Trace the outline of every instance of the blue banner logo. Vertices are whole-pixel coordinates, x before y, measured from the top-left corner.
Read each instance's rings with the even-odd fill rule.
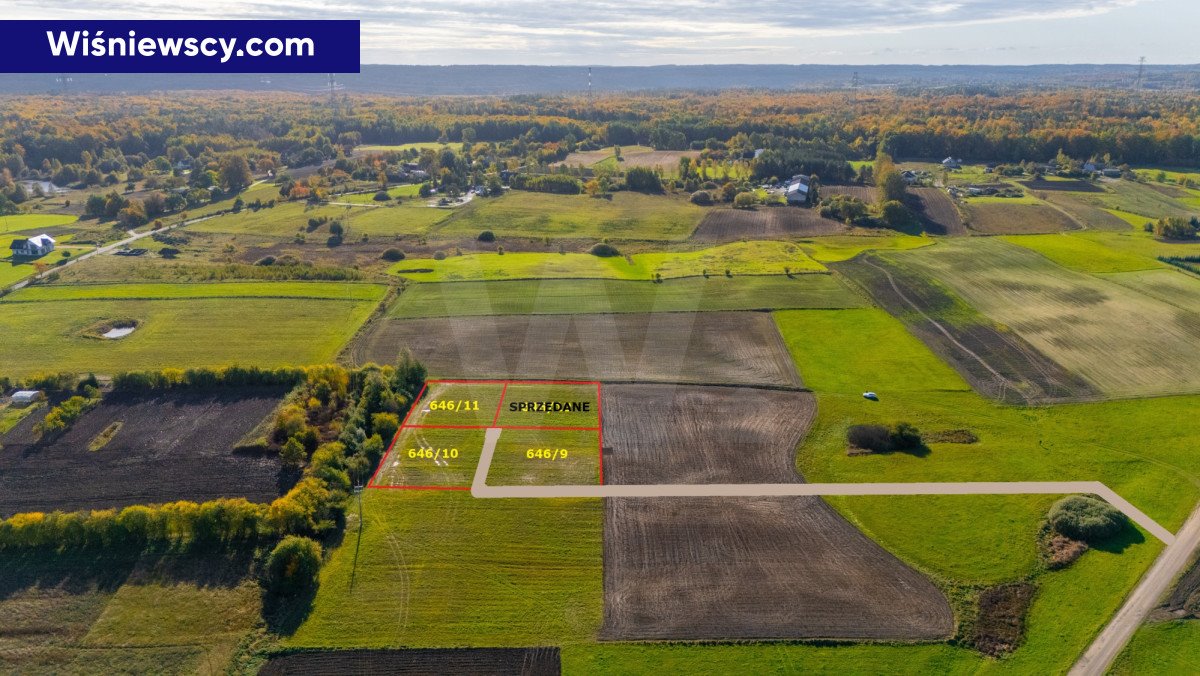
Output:
[[[9,53],[21,56],[7,61],[7,72],[36,73],[277,73],[360,72],[359,20],[196,20],[190,21],[120,20],[0,20],[0,42]]]

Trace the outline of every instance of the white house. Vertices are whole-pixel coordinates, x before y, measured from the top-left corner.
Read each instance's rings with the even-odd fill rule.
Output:
[[[945,168],[950,169],[960,169],[962,164],[962,160],[951,157],[947,157],[941,163]]]
[[[786,187],[786,199],[788,204],[809,204],[810,194],[809,178],[802,176],[794,176]]]
[[[32,195],[37,193],[39,189],[42,195],[48,196],[64,194],[70,192],[69,189],[60,187],[51,181],[29,180],[21,181],[21,184],[28,194]]]
[[[47,234],[44,234],[25,239],[14,239],[9,246],[13,257],[32,257],[34,258],[44,256],[53,251],[55,247],[55,240]]]
[[[21,390],[14,393],[12,397],[12,406],[20,408],[28,406],[42,399],[42,392],[37,390]]]

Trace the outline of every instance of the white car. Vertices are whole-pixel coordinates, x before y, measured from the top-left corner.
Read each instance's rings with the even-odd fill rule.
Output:
[[[873,391],[863,392],[863,398],[874,401],[879,401],[879,396]]]

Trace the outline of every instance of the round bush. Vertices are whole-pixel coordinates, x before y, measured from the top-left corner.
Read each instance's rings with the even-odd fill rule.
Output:
[[[620,252],[612,245],[604,243],[598,243],[590,249],[590,254],[600,257],[612,257],[619,256]]]
[[[702,190],[695,191],[697,192],[692,193],[690,198],[691,202],[698,205],[707,206],[713,204],[713,198],[709,192]]]
[[[496,238],[493,232],[489,230],[485,230],[478,235],[477,240],[481,242],[488,242],[486,243],[494,242]]]
[[[382,252],[381,257],[384,260],[391,262],[397,262],[405,259],[405,255],[404,252],[397,248],[389,248]]]
[[[315,541],[309,538],[297,536],[287,536],[277,545],[268,557],[267,566],[267,575],[268,589],[274,593],[284,595],[292,594],[316,587],[322,554],[321,546]]]
[[[1106,502],[1092,497],[1077,495],[1064,498],[1055,503],[1049,512],[1048,519],[1052,527],[1058,532],[1071,538],[1091,543],[1105,540],[1119,533],[1126,524],[1126,517],[1118,510]]]
[[[390,200],[390,196],[386,190],[380,190],[374,195],[373,200],[381,202]]]
[[[438,250],[432,256],[434,260],[440,261],[444,260],[447,256],[444,251]]]

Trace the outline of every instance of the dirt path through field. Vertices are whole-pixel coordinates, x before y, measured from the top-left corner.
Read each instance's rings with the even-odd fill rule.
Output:
[[[472,497],[480,498],[703,497],[808,496],[960,495],[1091,494],[1099,495],[1157,538],[1171,546],[1177,537],[1102,483],[1097,481],[1025,482],[947,482],[712,484],[580,485],[536,486],[488,486],[486,481],[497,443],[503,430],[499,428],[488,428],[485,434],[485,442],[471,487]]]

